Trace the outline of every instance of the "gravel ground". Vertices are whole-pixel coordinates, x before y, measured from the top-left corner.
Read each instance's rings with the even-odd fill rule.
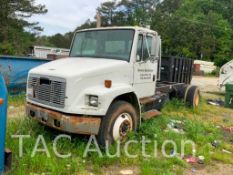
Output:
[[[8,109],[8,118],[21,118],[26,116],[25,110],[25,106],[23,104],[22,106],[14,107],[15,106],[10,106]]]
[[[186,171],[185,171],[184,175],[232,175],[233,173],[233,165],[228,164],[224,164],[216,162],[214,163],[216,164],[210,165],[202,169],[194,170],[190,170],[190,169]]]
[[[202,92],[218,92],[221,90],[218,87],[218,78],[216,77],[208,77],[194,76],[192,80],[191,84],[198,86]]]

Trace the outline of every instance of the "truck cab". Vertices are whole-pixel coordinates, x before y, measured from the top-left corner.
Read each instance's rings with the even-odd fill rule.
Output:
[[[155,103],[156,83],[160,76],[161,48],[161,39],[157,32],[149,29],[138,27],[108,27],[106,28],[97,28],[77,31],[74,36],[70,52],[69,57],[47,63],[33,69],[29,72],[27,86],[27,115],[32,118],[48,126],[61,130],[65,132],[81,134],[96,135],[100,144],[105,144],[107,141],[111,143],[115,141],[124,139],[128,133],[137,129],[141,122],[144,113],[153,113],[154,109],[149,109],[145,111],[143,105],[149,101]]]

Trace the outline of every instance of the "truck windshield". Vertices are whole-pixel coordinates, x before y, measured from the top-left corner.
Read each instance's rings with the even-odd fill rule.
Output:
[[[76,33],[71,50],[70,55],[72,57],[83,57],[104,58],[122,60],[129,61],[134,35],[134,30],[128,29],[112,29],[108,30],[97,30],[80,32]]]

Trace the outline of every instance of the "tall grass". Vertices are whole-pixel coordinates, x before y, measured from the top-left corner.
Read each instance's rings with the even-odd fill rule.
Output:
[[[132,144],[129,148],[129,152],[133,154],[141,153],[141,139],[143,135],[148,139],[156,141],[159,150],[156,159],[154,156],[154,142],[148,144],[146,148],[146,153],[153,156],[147,159],[140,154],[135,158],[128,158],[123,151],[120,157],[111,158],[107,157],[102,148],[103,157],[99,157],[97,153],[90,154],[84,159],[83,154],[89,137],[83,136],[72,135],[72,140],[62,139],[59,141],[58,148],[59,152],[66,153],[70,152],[73,155],[69,158],[64,159],[56,157],[52,147],[52,143],[54,139],[60,132],[44,126],[27,118],[15,119],[11,119],[8,123],[6,144],[13,152],[13,168],[10,174],[55,174],[84,174],[84,175],[92,173],[97,174],[105,174],[108,167],[113,166],[121,168],[128,167],[137,167],[140,174],[151,175],[155,174],[162,175],[171,175],[182,174],[184,169],[190,166],[178,157],[171,158],[166,158],[161,155],[161,148],[164,141],[170,139],[175,141],[178,146],[178,151],[180,154],[181,148],[181,140],[193,140],[197,145],[197,155],[204,155],[207,163],[213,160],[224,161],[222,162],[233,163],[233,158],[225,154],[220,154],[223,147],[226,148],[230,146],[225,142],[220,129],[216,127],[216,125],[209,122],[205,118],[206,114],[217,110],[216,107],[206,106],[204,99],[202,102],[199,109],[194,110],[187,107],[181,102],[176,100],[173,100],[166,105],[162,112],[163,112],[162,116],[144,122],[137,133],[132,133],[129,139],[134,139],[138,141],[138,144]],[[45,153],[37,153],[33,159],[31,155],[36,142],[38,135],[43,135],[51,156],[48,158]],[[171,119],[180,120],[184,122],[184,134],[180,134],[167,130],[166,132],[167,126]],[[11,135],[21,135],[19,134],[30,135],[30,138],[24,139],[23,157],[19,157],[19,150],[18,139],[13,139]],[[213,148],[210,143],[215,140],[223,140],[220,148]],[[191,146],[187,146],[185,150],[187,154],[191,154],[192,152]],[[116,152],[116,145],[112,145],[110,149],[111,154]],[[171,146],[167,146],[166,151],[168,154],[173,151]],[[23,97],[19,97],[19,101],[23,101]],[[124,148],[122,144],[120,148]]]

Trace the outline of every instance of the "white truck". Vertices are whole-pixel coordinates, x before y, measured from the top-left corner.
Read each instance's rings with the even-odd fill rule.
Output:
[[[199,91],[196,86],[186,85],[185,83],[167,82],[160,82],[161,48],[161,39],[157,32],[145,28],[135,27],[108,27],[83,30],[76,32],[72,44],[69,57],[63,59],[50,62],[35,68],[29,72],[27,86],[27,115],[43,124],[65,132],[79,134],[96,135],[100,144],[111,143],[117,140],[121,140],[126,138],[128,133],[132,131],[136,131],[142,120],[151,118],[156,115],[166,101],[173,97],[183,98],[190,105],[196,107],[199,103]]]
[[[228,83],[233,83],[233,60],[231,60],[221,67],[219,75],[219,80],[218,85],[221,91],[225,91],[225,85]]]

